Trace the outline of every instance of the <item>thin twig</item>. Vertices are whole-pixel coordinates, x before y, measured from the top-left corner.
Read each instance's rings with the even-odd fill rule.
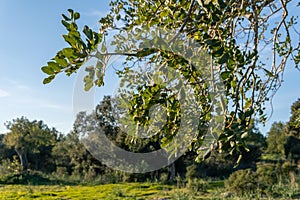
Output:
[[[172,44],[183,30],[185,27],[187,23],[190,18],[190,16],[192,12],[193,6],[195,2],[195,0],[192,0],[192,1],[189,8],[187,16],[184,21],[182,25],[179,30],[175,35],[169,42],[169,44]]]

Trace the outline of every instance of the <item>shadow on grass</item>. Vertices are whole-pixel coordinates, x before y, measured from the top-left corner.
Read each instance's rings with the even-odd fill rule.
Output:
[[[11,184],[32,185],[76,185],[79,183],[75,181],[69,181],[52,179],[48,177],[41,173],[37,172],[23,172],[21,173],[20,173],[9,175],[6,176],[1,179],[0,180],[0,184],[6,185],[7,184]]]

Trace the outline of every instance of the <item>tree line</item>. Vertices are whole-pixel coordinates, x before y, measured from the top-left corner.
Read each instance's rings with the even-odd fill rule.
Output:
[[[76,177],[83,180],[92,180],[102,176],[114,181],[129,181],[164,180],[172,182],[177,177],[202,178],[213,177],[223,179],[228,177],[236,170],[250,168],[255,171],[260,163],[274,163],[285,167],[288,171],[291,181],[295,181],[295,177],[299,168],[300,154],[300,125],[299,121],[300,113],[300,98],[291,107],[291,116],[289,121],[285,123],[281,122],[274,122],[268,134],[263,134],[254,126],[243,140],[247,148],[242,154],[243,156],[237,167],[234,167],[240,154],[231,154],[227,152],[220,153],[216,150],[212,152],[208,159],[196,163],[197,153],[193,151],[188,151],[173,164],[157,171],[143,174],[132,174],[115,171],[107,167],[93,156],[87,149],[81,141],[81,134],[90,122],[97,122],[95,126],[100,126],[109,140],[118,146],[126,150],[133,152],[149,152],[161,148],[161,143],[159,138],[155,138],[137,139],[133,144],[131,135],[128,135],[118,127],[117,119],[112,116],[112,98],[106,95],[96,108],[93,113],[89,114],[82,112],[78,114],[71,131],[67,134],[62,134],[54,128],[50,128],[42,121],[31,121],[25,117],[18,118],[6,123],[8,133],[0,135],[0,169],[1,176],[6,176],[10,174],[27,173],[31,171],[39,171],[51,175],[55,175],[59,177]]]

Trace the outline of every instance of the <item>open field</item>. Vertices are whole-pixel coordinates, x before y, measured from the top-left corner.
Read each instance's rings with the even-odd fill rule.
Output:
[[[268,199],[266,200],[275,199],[281,200],[294,199],[300,199],[299,186],[292,190],[285,186],[282,188],[273,188],[280,193],[275,196],[270,196],[266,194],[262,195],[256,194],[245,194],[242,196],[236,196],[225,190],[223,181],[212,181],[207,184],[206,189],[201,191],[194,191],[187,187],[183,187],[177,184],[171,185],[156,183],[127,183],[91,185],[4,185],[0,185],[0,200],[15,199],[57,199],[68,200],[77,199],[81,200],[85,199],[88,200],[92,199],[119,200],[127,199],[140,200],[201,200],[210,199],[214,200],[229,199],[237,200],[258,199]]]
[[[67,199],[165,199],[211,199],[212,196],[207,193],[205,194],[192,195],[187,189],[179,189],[175,186],[169,185],[156,184],[144,183],[125,183],[121,184],[109,184],[93,186],[61,186],[57,185],[53,186],[32,186],[26,185],[2,185],[0,189],[0,199]],[[212,188],[216,186],[211,185]]]

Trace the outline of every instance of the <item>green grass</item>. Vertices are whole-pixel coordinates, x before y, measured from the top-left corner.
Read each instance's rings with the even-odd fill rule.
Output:
[[[162,198],[171,199],[178,199],[182,200],[187,199],[211,199],[209,198],[211,191],[216,191],[216,188],[224,187],[224,183],[222,181],[216,182],[209,181],[206,191],[201,191],[195,192],[185,186],[186,183],[182,180],[178,180],[178,184],[171,185],[159,183],[151,183],[147,182],[143,183],[130,183],[108,184],[95,184],[98,182],[83,182],[73,181],[70,179],[62,180],[56,179],[37,172],[32,172],[30,173],[23,173],[4,176],[0,180],[0,199],[69,199],[107,199],[111,200],[118,199],[164,199]]]
[[[123,183],[121,184],[109,184],[93,186],[81,186],[83,185],[73,186],[55,185],[53,186],[49,185],[45,186],[35,185],[4,185],[0,186],[0,199],[69,199],[112,199],[110,200],[119,199],[160,199],[164,198],[171,199],[211,199],[204,194],[200,195],[192,194],[185,188],[178,188],[174,185],[169,185],[150,183]]]
[[[185,187],[179,188],[175,185],[171,185],[155,183],[126,183],[114,184],[92,185],[0,185],[0,200],[19,199],[59,199],[64,200],[77,199],[81,200],[84,199],[88,200],[92,199],[119,200],[127,199],[140,200],[160,200],[164,198],[169,200],[173,199],[180,200],[202,200],[206,199],[221,200],[225,191],[223,181],[209,181],[207,191],[195,193]],[[280,186],[272,188],[283,193],[275,199],[300,199],[299,187],[292,189],[285,186],[279,187]],[[236,200],[247,199],[274,199],[273,197],[265,196],[251,196],[244,194],[246,195],[240,197],[234,196],[225,199],[232,199]]]

